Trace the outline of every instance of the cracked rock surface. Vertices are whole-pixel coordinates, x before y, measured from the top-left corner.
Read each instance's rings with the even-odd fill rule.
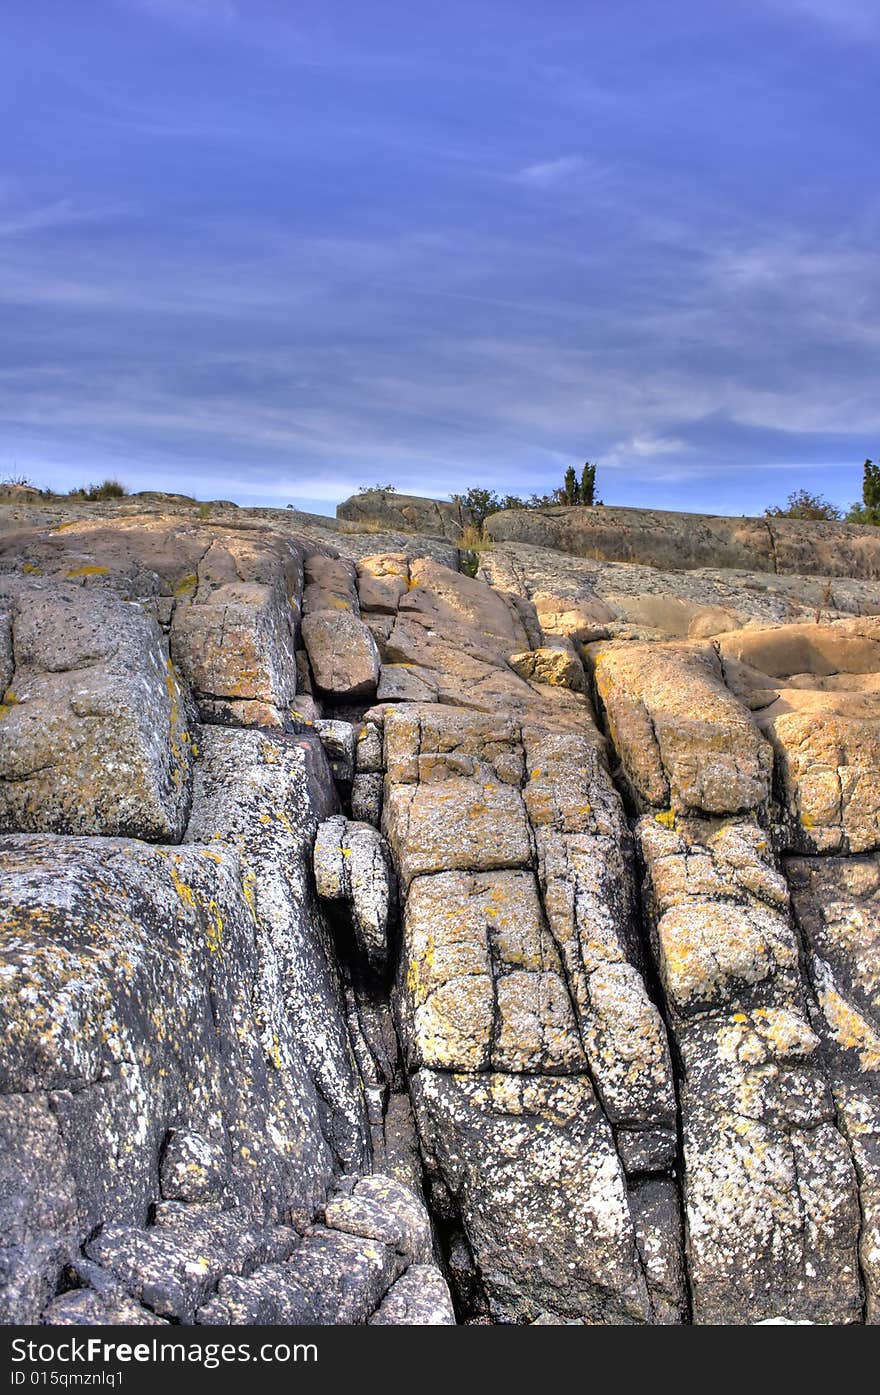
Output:
[[[852,1324],[880,1322],[880,545],[872,528],[561,508],[494,516],[476,578],[458,571],[464,514],[456,504],[362,495],[335,520],[157,495],[106,506],[12,497],[0,511],[0,1321],[54,1325]]]

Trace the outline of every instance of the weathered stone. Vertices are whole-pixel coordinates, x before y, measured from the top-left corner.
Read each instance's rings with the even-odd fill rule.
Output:
[[[280,1325],[348,1325],[365,1323],[403,1267],[400,1257],[387,1244],[315,1227],[287,1264],[263,1266],[247,1278],[225,1278],[219,1283],[218,1301],[207,1314],[202,1310],[198,1316],[201,1321]]]
[[[606,712],[609,733],[619,756],[632,798],[641,810],[652,807],[682,813],[732,814],[757,809],[769,802],[773,752],[738,702],[724,685],[718,657],[710,646],[642,645],[622,644],[590,646],[596,685]]]
[[[372,489],[360,492],[337,506],[336,517],[342,522],[359,527],[378,525],[386,529],[396,529],[402,532],[435,535],[458,543],[465,527],[474,522],[470,509],[460,503],[400,494],[395,491]]]
[[[335,1153],[353,1169],[363,1166],[367,1150],[363,1106],[346,1030],[338,972],[331,937],[316,899],[312,878],[312,848],[318,825],[337,805],[321,746],[313,735],[273,739],[266,735],[203,728],[199,737],[200,758],[196,772],[193,813],[186,839],[234,847],[240,859],[243,891],[255,922],[261,1040],[266,1059],[274,1063],[270,1083],[289,1146],[306,1150],[300,1165],[307,1174],[317,1142],[309,1133],[319,1118]]]
[[[493,1070],[579,1073],[587,1068],[557,948],[544,919],[534,873],[522,871],[471,874],[452,871],[416,878],[411,885],[405,911],[399,1001],[411,1067],[426,1066],[442,1070]]]
[[[396,1250],[410,1264],[429,1264],[433,1256],[430,1221],[423,1202],[406,1187],[393,1178],[375,1174],[356,1181],[351,1192],[334,1196],[325,1207],[325,1222],[329,1228],[380,1241]]]
[[[303,594],[302,609],[305,616],[312,615],[322,611],[345,611],[359,616],[359,606],[355,565],[348,558],[330,557],[315,553],[306,556],[304,569],[306,585]]]
[[[6,656],[7,681],[0,710],[0,830],[12,831],[123,835],[175,841],[183,831],[189,810],[192,760],[184,694],[155,624],[139,607],[123,602],[110,592],[86,592],[75,586],[0,580],[13,622],[14,649]]]
[[[179,1247],[172,1238],[154,1230],[142,1230],[130,1227],[107,1227],[85,1247],[87,1256],[107,1270],[132,1297],[163,1318],[192,1323],[198,1305],[206,1298],[221,1276],[213,1267],[210,1259]]]
[[[378,828],[381,820],[384,777],[379,773],[355,774],[352,784],[351,801],[352,816],[355,820],[368,823]]]
[[[765,834],[747,821],[727,823],[689,836],[646,816],[638,825],[641,850],[650,868],[650,896],[659,971],[669,1005],[684,1018],[732,1003],[771,1003],[780,990],[795,997],[799,990],[797,951],[788,920],[786,885],[775,870]]]
[[[305,618],[302,625],[302,635],[318,690],[341,700],[366,697],[375,693],[379,675],[379,656],[375,641],[369,630],[356,616],[345,610],[316,612]]]
[[[8,1030],[0,1064],[0,1086],[13,1098],[24,1089],[35,1102],[51,1090],[52,1112],[10,1181],[8,1205],[36,1218],[23,1230],[6,1227],[9,1320],[35,1320],[52,1296],[56,1275],[97,1223],[141,1226],[160,1189],[159,1161],[168,1130],[186,1124],[229,1160],[229,1195],[255,1217],[294,1215],[306,1222],[323,1199],[337,1156],[363,1167],[368,1144],[359,1083],[355,1081],[343,1013],[334,1003],[333,956],[307,881],[310,844],[330,784],[317,741],[299,738],[278,746],[258,734],[203,730],[192,833],[210,841],[183,849],[155,849],[141,843],[15,836],[4,840],[2,941],[7,965],[0,978]],[[34,1177],[47,1196],[50,1183],[65,1197],[63,1213],[32,1213]]]
[[[314,724],[335,780],[342,785],[351,784],[354,775],[356,740],[356,729],[351,723],[335,719],[319,719]]]
[[[88,518],[71,519],[53,532],[39,531],[18,540],[13,556],[0,547],[0,570],[17,566],[32,574],[43,573],[90,591],[90,595],[109,589],[138,601],[170,631],[171,656],[209,715],[211,703],[217,720],[236,721],[239,704],[262,704],[262,720],[280,726],[296,687],[294,647],[302,583],[303,549],[287,536],[274,535],[265,527],[222,524],[152,512],[115,513],[111,523],[91,511]],[[257,719],[252,706],[245,720]]]
[[[389,911],[394,896],[390,860],[381,835],[372,825],[347,820],[343,815],[336,815],[319,824],[314,849],[313,862],[318,895],[327,902],[340,903],[346,908],[358,949],[372,969],[382,972],[387,960]]]
[[[166,846],[101,837],[2,838],[0,905],[0,1317],[10,1323],[172,1322],[445,1324],[454,1320],[420,1195],[426,1187],[462,1322],[838,1323],[877,1319],[880,1276],[880,1037],[876,855],[880,814],[880,588],[868,576],[874,533],[771,520],[712,520],[564,509],[558,524],[591,558],[508,542],[479,552],[480,578],[461,576],[453,544],[298,514],[161,497],[106,504],[20,500],[0,508],[0,745],[20,717],[22,595],[68,596],[83,625],[64,630],[63,667],[73,684],[107,664],[105,611],[129,615],[180,668],[179,716],[193,756],[193,812],[180,847],[186,811],[148,834]],[[321,688],[302,643],[301,610],[309,623],[352,626],[375,662],[362,692]],[[385,955],[396,943],[396,919],[375,877],[380,811],[402,876],[401,963],[390,1003]],[[578,642],[608,636],[628,642],[600,645],[597,681],[611,740],[601,737],[581,687]],[[110,763],[97,768],[103,798],[147,809]],[[633,840],[608,764],[635,810],[644,889],[638,905]],[[133,645],[121,682],[148,682],[147,645]],[[319,870],[344,897],[318,905],[312,857]],[[818,856],[786,859],[796,928],[775,854],[792,849]],[[353,876],[342,848],[363,849],[365,877]],[[40,682],[62,679],[47,645]],[[69,808],[83,803],[71,763]]]
[[[358,773],[382,773],[384,768],[383,747],[383,736],[381,727],[374,722],[366,721],[356,730],[356,751],[355,766]]]
[[[392,628],[382,640],[382,671],[380,689],[382,701],[435,702],[491,713],[540,714],[548,724],[592,730],[592,711],[585,696],[563,687],[539,683],[516,674],[508,663],[509,654],[531,650],[542,637],[532,602],[493,591],[481,581],[461,575],[426,559],[409,561],[409,590],[401,597]]]
[[[619,562],[574,556],[531,544],[505,542],[481,553],[479,576],[495,587],[532,600],[546,635],[561,634],[585,642],[616,636],[647,639],[698,638],[722,634],[746,626],[835,619],[844,614],[863,616],[877,613],[880,605],[877,583],[851,578],[791,575],[756,570],[752,561],[747,571],[713,565],[683,572],[677,559],[668,570],[642,564],[642,560]]]
[[[613,1123],[653,1131],[651,1147],[656,1150],[660,1129],[667,1163],[674,1148],[675,1098],[671,1062],[662,1019],[648,995],[641,972],[641,950],[637,931],[631,843],[621,804],[593,743],[582,737],[523,728],[527,775],[523,796],[537,853],[538,873],[548,925],[559,950],[591,1070],[606,1113]]]
[[[533,861],[527,821],[520,793],[510,785],[460,778],[415,785],[396,785],[387,790],[383,807],[383,831],[395,855],[396,865],[406,886],[420,873],[451,869],[472,870],[527,866]]]
[[[108,1225],[85,1245],[86,1257],[108,1272],[131,1296],[162,1317],[192,1323],[195,1313],[225,1274],[240,1274],[267,1262],[286,1259],[301,1243],[297,1232],[281,1226],[263,1232],[234,1213],[170,1203],[159,1209],[156,1225],[146,1229]]]
[[[776,755],[776,792],[783,809],[784,840],[791,849],[808,852],[866,852],[880,845],[880,623],[877,619],[844,620],[831,625],[793,625],[771,630],[745,632],[742,637],[725,637],[720,649],[733,687],[754,712],[756,721],[771,743]]]
[[[165,1144],[160,1164],[160,1186],[163,1199],[190,1202],[220,1201],[229,1190],[229,1160],[223,1149],[214,1141],[208,1139],[194,1130],[172,1129]]]
[[[12,1093],[0,1097],[0,1310],[2,1323],[36,1322],[41,1308],[54,1292],[57,1274],[76,1243],[77,1219],[76,1187],[58,1123],[44,1094]]]
[[[357,570],[359,599],[362,609],[392,615],[396,614],[399,602],[410,586],[409,567],[410,558],[404,554],[386,554],[367,557],[358,563]]]
[[[85,1288],[71,1290],[53,1299],[44,1310],[40,1317],[40,1324],[49,1326],[66,1325],[101,1326],[110,1325],[169,1325],[166,1319],[158,1316],[131,1298],[119,1284],[111,1289],[100,1293],[93,1289]]]
[[[815,1022],[823,1044],[838,1124],[850,1148],[857,1175],[861,1218],[859,1249],[866,1304],[865,1317],[870,1324],[880,1321],[880,953],[880,858],[876,857],[789,859],[785,864],[809,974],[818,1005]]]
[[[307,730],[317,727],[317,723],[321,720],[321,709],[315,698],[305,692],[298,692],[293,704],[288,711],[289,722],[292,730],[297,731]]]
[[[862,577],[876,580],[880,575],[880,530],[863,525],[778,518],[725,517],[617,507],[557,507],[535,510],[509,510],[489,516],[483,528],[494,541],[527,543],[595,559],[641,563],[677,571],[701,567],[749,569],[826,576]]]
[[[505,1321],[528,1321],[549,1306],[564,1316],[585,1316],[596,1322],[645,1321],[649,1312],[647,1292],[638,1258],[623,1176],[608,1127],[585,1076],[548,1077],[496,1074],[473,1076],[419,1070],[410,1082],[428,1171],[437,1172],[457,1199],[494,1318]]]
[[[630,1190],[630,1201],[637,1241],[645,1272],[654,1322],[663,1325],[677,1325],[683,1323],[688,1315],[687,1284],[679,1197],[674,1182],[668,1178],[644,1178]]]
[[[382,663],[377,694],[377,701],[400,702],[431,702],[436,700],[439,688],[433,672],[430,668],[410,663]]]
[[[682,1095],[689,1266],[695,1323],[754,1322],[776,1317],[825,1323],[858,1322],[862,1303],[857,1250],[859,1223],[855,1175],[847,1143],[835,1126],[831,1097],[812,1058],[818,1042],[801,1013],[779,1008],[707,1019],[694,1025],[680,1038],[685,1077]]]
[[[647,870],[647,908],[684,1074],[681,1096],[683,1130],[688,1263],[694,1322],[751,1322],[774,1318],[831,1322],[857,1321],[861,1298],[856,1249],[859,1228],[853,1165],[845,1140],[835,1126],[831,1097],[816,1049],[819,1041],[810,1025],[794,935],[786,915],[787,894],[760,829],[745,821],[671,829],[647,815],[638,822],[637,833]]]
[[[385,1103],[381,1131],[374,1141],[374,1166],[384,1174],[393,1177],[414,1192],[422,1194],[422,1167],[417,1134],[409,1094],[399,1087],[390,1092]]]
[[[580,691],[584,691],[585,683],[583,666],[572,645],[560,643],[557,647],[545,646],[509,656],[509,662],[512,669],[522,677],[532,679],[536,682]]]
[[[368,1321],[372,1325],[455,1325],[455,1317],[448,1285],[436,1266],[429,1264],[413,1264],[391,1287],[376,1312]]]
[[[171,634],[172,652],[200,704],[224,701],[231,718],[236,712],[235,703],[262,703],[263,725],[282,726],[296,691],[296,668],[292,619],[288,598],[276,587],[238,582],[215,588],[206,602],[180,601],[174,613]],[[206,710],[218,718],[225,709],[215,706]]]

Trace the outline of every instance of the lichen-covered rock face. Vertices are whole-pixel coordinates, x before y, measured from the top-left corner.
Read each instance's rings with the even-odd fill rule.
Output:
[[[0,538],[0,572],[50,576],[82,587],[90,594],[107,588],[141,604],[168,630],[171,657],[192,690],[205,720],[282,727],[296,690],[295,646],[300,613],[306,545],[261,526],[244,526],[157,514],[127,516],[108,521],[72,518],[54,528]]]
[[[506,541],[480,553],[480,577],[461,576],[454,544],[364,524],[157,495],[111,506],[17,499],[0,511],[0,855],[0,1321],[69,1324],[844,1323],[880,1321],[880,747],[880,605],[873,530],[595,510],[553,510],[526,518],[590,557]],[[394,525],[456,529],[455,508],[389,496]]]
[[[643,645],[618,643],[590,647],[597,691],[605,711],[609,733],[620,758],[631,796],[639,809],[653,808],[681,813],[724,815],[760,809],[769,802],[773,753],[739,703],[725,685],[718,656],[709,645]]]
[[[369,697],[376,692],[379,675],[379,655],[374,638],[367,627],[353,614],[346,610],[327,610],[307,615],[302,624],[302,633],[316,685],[321,692],[341,701]]]
[[[417,878],[411,885],[404,922],[403,964],[407,967],[401,987],[401,1013],[412,1068],[426,1066],[441,1070],[464,1071],[486,1069],[559,1073],[586,1071],[586,1063],[559,954],[545,921],[534,874],[525,870],[495,873],[442,872]]]
[[[865,1319],[872,1324],[880,1321],[880,856],[867,857],[790,859],[785,863],[808,973],[819,1009],[814,1019],[827,1061],[837,1123],[851,1150],[857,1176],[861,1222],[859,1253],[865,1293]]]
[[[218,843],[182,849],[151,848],[143,843],[18,835],[2,842],[4,973],[0,976],[6,1032],[0,1080],[6,1106],[26,1098],[30,1108],[44,1107],[27,1164],[11,1182],[6,1202],[16,1222],[4,1230],[5,1259],[14,1301],[6,1320],[35,1321],[52,1294],[61,1265],[76,1254],[78,1244],[103,1220],[142,1225],[160,1191],[159,1160],[167,1130],[186,1122],[228,1157],[231,1194],[253,1217],[310,1215],[333,1173],[333,1154],[322,1130],[318,1091],[311,1087],[311,1118],[302,1116],[309,1095],[299,1062],[289,1056],[298,1045],[290,1030],[271,1055],[258,1017],[260,965],[255,924],[236,853]],[[50,1217],[40,1193],[59,1197]]]
[[[549,1307],[564,1316],[585,1316],[596,1322],[645,1321],[651,1313],[647,1289],[638,1256],[624,1178],[614,1151],[611,1133],[586,1076],[551,1077],[509,1073],[469,1074],[423,1070],[413,1077],[414,1098],[427,1169],[456,1197],[494,1317],[508,1321],[528,1320]]]
[[[488,1308],[497,1321],[531,1320],[546,1310],[598,1321],[646,1320],[655,1309],[641,1269],[626,1174],[667,1169],[675,1155],[675,1097],[665,1029],[640,972],[628,834],[623,811],[593,739],[504,718],[418,706],[389,711],[385,717],[384,827],[407,893],[396,1004],[421,1139],[437,1194],[452,1198],[479,1271]]]
[[[782,1317],[820,1322],[858,1321],[862,1300],[858,1258],[859,1218],[853,1157],[838,1126],[800,971],[797,941],[788,914],[788,894],[761,829],[750,822],[668,828],[646,815],[636,828],[647,873],[647,906],[671,1020],[685,1070],[681,1099],[689,1269],[694,1319],[701,1322],[748,1322]]]
[[[311,872],[311,851],[320,819],[336,806],[335,794],[319,742],[313,736],[273,739],[261,733],[207,728],[201,729],[193,808],[187,839],[235,848],[241,861],[243,889],[256,925],[261,1034],[264,1052],[282,1076],[287,1069],[298,1078],[292,1097],[311,1095],[334,1155],[352,1172],[363,1166],[370,1152],[360,1084],[351,1056],[340,980],[329,930],[319,908]]]
[[[748,570],[722,566],[718,560],[696,570],[679,570],[682,552],[690,545],[683,533],[675,559],[655,566],[643,565],[644,554],[636,561],[607,561],[591,553],[589,557],[573,557],[546,547],[504,541],[481,553],[479,576],[494,587],[532,601],[545,634],[565,635],[583,643],[613,637],[642,639],[707,638],[750,627],[808,621],[815,630],[817,615],[825,622],[844,616],[877,614],[878,584],[852,577],[804,576],[757,570],[760,558],[744,563]]]
[[[87,592],[68,583],[56,585],[0,578],[0,605],[6,610],[2,664],[4,687],[0,709],[0,830],[126,836],[177,841],[185,826],[190,804],[192,753],[186,699],[157,624],[138,607],[108,592]]]
[[[384,973],[388,957],[389,916],[393,905],[394,888],[389,856],[383,839],[371,824],[349,820],[340,815],[323,821],[318,827],[314,850],[314,869],[317,892],[323,900],[344,907],[358,948],[365,962],[374,973]]]

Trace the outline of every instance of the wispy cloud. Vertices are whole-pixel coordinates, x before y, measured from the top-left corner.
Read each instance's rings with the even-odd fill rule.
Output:
[[[118,218],[132,212],[132,204],[107,202],[90,206],[82,205],[69,198],[59,199],[45,203],[35,203],[25,206],[5,202],[0,193],[0,238],[10,238],[28,234],[60,230],[76,224],[87,224]]]
[[[238,6],[235,0],[115,0],[124,8],[135,10],[163,19],[186,24],[208,22],[217,22],[228,23],[238,17]]]
[[[579,155],[564,155],[549,160],[530,164],[520,169],[515,177],[519,182],[529,185],[545,187],[559,183],[581,173],[585,168],[585,159]]]
[[[68,486],[102,473],[203,494],[326,506],[361,483],[392,477],[401,489],[449,493],[477,482],[521,493],[552,486],[570,460],[598,459],[605,501],[763,507],[761,471],[857,469],[880,433],[876,372],[880,327],[876,154],[864,113],[854,110],[859,52],[829,43],[816,67],[814,24],[768,22],[769,0],[714,16],[704,35],[699,74],[687,54],[693,9],[672,5],[662,33],[635,22],[630,7],[596,7],[586,23],[571,10],[566,34],[527,11],[489,41],[464,3],[436,19],[391,0],[392,31],[378,33],[367,7],[344,6],[331,24],[322,6],[240,5],[198,3],[122,0],[101,0],[100,44],[70,21],[63,68],[34,31],[30,60],[41,105],[16,110],[0,192],[0,461]],[[581,109],[571,103],[582,90],[599,96]]]
[[[856,42],[880,42],[880,12],[876,0],[761,0],[765,5],[794,19],[811,21],[841,38]]]

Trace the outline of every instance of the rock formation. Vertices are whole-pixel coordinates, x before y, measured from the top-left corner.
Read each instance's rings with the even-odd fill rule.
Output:
[[[477,578],[459,571],[463,515],[457,506],[390,494],[357,496],[330,519],[154,496],[93,505],[13,497],[0,512],[0,1321],[52,1324],[875,1323],[880,1317],[880,548],[872,529],[577,508],[496,514]]]

